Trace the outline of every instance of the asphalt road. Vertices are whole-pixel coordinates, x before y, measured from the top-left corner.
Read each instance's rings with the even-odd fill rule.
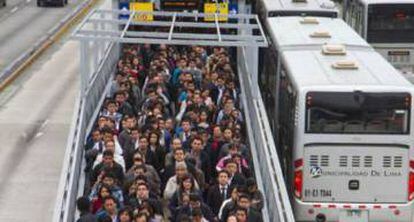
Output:
[[[64,155],[73,115],[76,97],[79,92],[79,42],[69,41],[69,36],[65,36],[48,49],[25,71],[16,80],[0,93],[0,149],[0,221],[15,222],[40,221],[51,221],[55,205]],[[69,0],[69,4],[64,8],[37,8],[35,0],[9,0],[6,8],[0,9],[0,69],[1,69],[33,44],[67,14],[76,7],[79,2],[75,0]],[[110,8],[110,1],[106,0],[98,7],[105,8]],[[10,10],[15,10],[12,14]]]
[[[69,0],[67,5],[64,7],[51,7],[41,8],[36,6],[36,0],[7,0],[7,6],[3,8],[0,8],[0,72],[9,64],[38,41],[52,28],[62,19],[68,14],[72,12],[83,0]]]
[[[0,221],[16,222],[39,221],[51,221],[53,213],[65,149],[76,96],[78,92],[78,81],[79,59],[72,59],[78,56],[78,43],[70,42],[65,44],[55,52],[48,52],[23,75],[25,75],[6,90],[0,94],[0,127],[2,131],[0,135]]]

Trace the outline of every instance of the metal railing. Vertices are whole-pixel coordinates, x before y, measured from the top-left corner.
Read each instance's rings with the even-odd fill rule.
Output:
[[[82,164],[84,147],[86,136],[91,129],[100,107],[105,97],[104,92],[108,84],[110,84],[111,78],[119,58],[119,44],[115,43],[107,44],[105,52],[102,56],[101,62],[97,64],[96,72],[91,73],[84,90],[82,90],[77,99],[74,116],[72,122],[67,145],[59,186],[53,217],[53,222],[61,222],[74,221],[74,217],[76,210],[76,202],[78,191],[83,185],[79,183],[79,179],[82,172]]]
[[[238,71],[242,94],[243,106],[246,113],[246,121],[250,142],[252,155],[255,166],[255,174],[261,174],[261,184],[258,180],[259,189],[263,191],[265,200],[264,215],[268,215],[264,220],[275,222],[295,222],[282,171],[273,136],[272,135],[267,115],[256,80],[252,80],[249,70],[246,57],[250,56],[247,47],[244,47],[238,51]]]

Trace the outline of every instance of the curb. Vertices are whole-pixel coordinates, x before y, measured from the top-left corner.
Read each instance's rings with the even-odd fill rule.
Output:
[[[29,49],[23,53],[9,65],[5,69],[4,71],[0,73],[0,92],[4,90],[8,86],[27,68],[44,52],[54,43],[57,41],[78,21],[96,4],[98,0],[90,0],[78,6],[72,13],[60,20],[58,24],[53,27],[46,35],[37,42]]]

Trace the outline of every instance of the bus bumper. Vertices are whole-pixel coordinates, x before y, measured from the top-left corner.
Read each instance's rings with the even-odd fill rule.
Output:
[[[375,204],[353,203],[316,203],[314,202],[310,203],[301,201],[295,198],[294,203],[294,212],[296,221],[306,221],[313,222],[318,221],[317,218],[321,219],[325,218],[325,221],[329,222],[338,221],[352,221],[387,222],[412,222],[413,201],[406,204]]]

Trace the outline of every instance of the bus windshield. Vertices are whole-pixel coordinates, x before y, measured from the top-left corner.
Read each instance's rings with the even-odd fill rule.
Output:
[[[368,42],[373,43],[414,43],[414,4],[376,4],[374,5],[370,5],[368,9],[368,27],[367,38]]]
[[[354,92],[308,92],[306,99],[306,124],[305,129],[306,133],[330,133],[353,134],[408,134],[409,132],[411,95],[407,93],[368,93],[356,91]]]

